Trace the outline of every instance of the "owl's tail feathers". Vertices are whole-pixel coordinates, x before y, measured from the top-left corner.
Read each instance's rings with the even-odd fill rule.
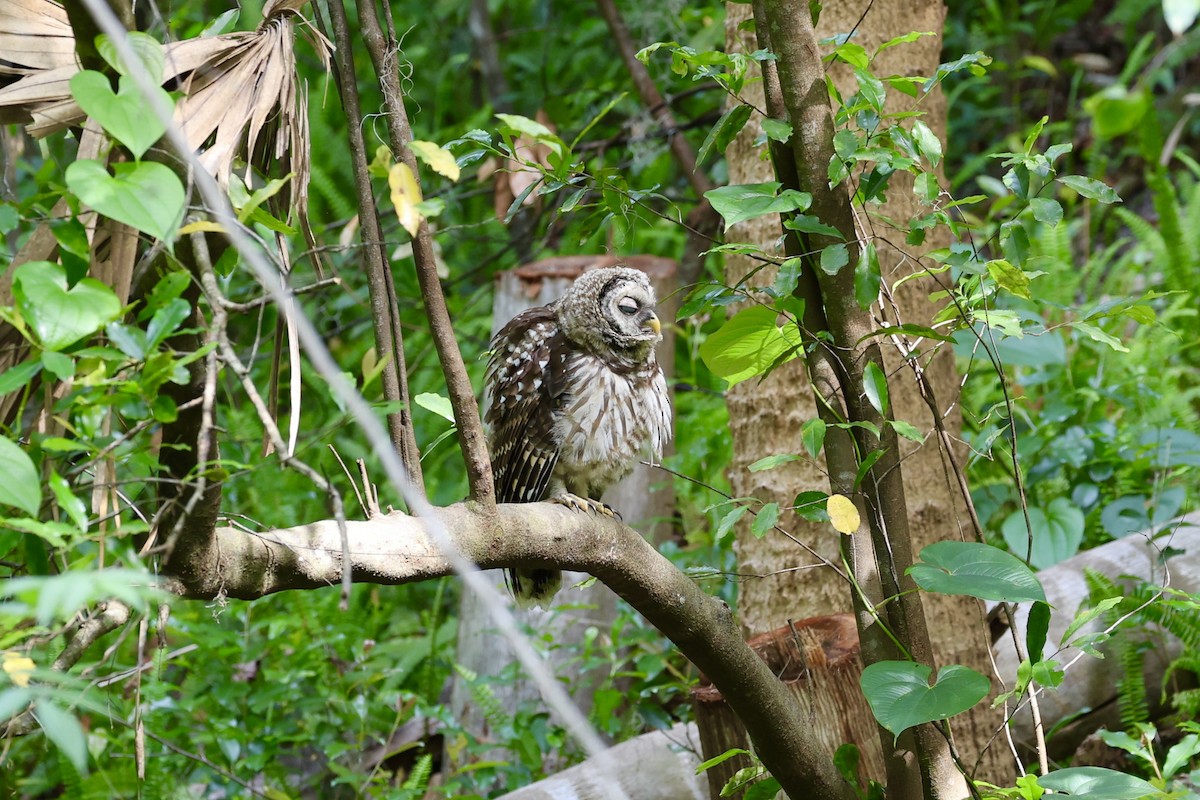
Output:
[[[506,571],[506,580],[518,608],[525,609],[536,607],[549,610],[553,597],[562,587],[562,572],[557,570],[537,569],[513,569]]]

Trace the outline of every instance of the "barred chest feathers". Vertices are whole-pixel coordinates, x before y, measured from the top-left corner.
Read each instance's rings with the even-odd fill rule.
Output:
[[[640,458],[661,459],[664,447],[671,434],[671,415],[665,379],[655,360],[618,370],[597,356],[584,352],[577,352],[568,356],[566,368],[567,382],[555,413],[554,429],[560,457],[552,478],[562,480],[567,490],[584,497],[598,497],[606,489],[629,474]]]

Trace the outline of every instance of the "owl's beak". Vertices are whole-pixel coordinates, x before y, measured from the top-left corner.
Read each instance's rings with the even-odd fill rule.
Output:
[[[644,322],[644,327],[651,328],[656,335],[661,334],[661,325],[660,320],[653,314]]]

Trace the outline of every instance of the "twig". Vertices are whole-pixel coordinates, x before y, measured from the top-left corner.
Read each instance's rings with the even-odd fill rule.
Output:
[[[495,504],[494,485],[484,432],[475,395],[456,340],[437,272],[428,224],[423,218],[412,241],[414,262],[424,304],[456,422],[472,499],[488,508]],[[415,177],[418,173],[418,164],[409,146],[413,138],[405,106],[398,62],[399,42],[385,35],[381,29],[374,0],[356,0],[363,43],[371,57],[383,96],[390,142],[394,156],[410,168]],[[330,2],[331,16],[345,18],[340,2]]]
[[[415,487],[424,494],[424,485],[419,452],[413,427],[402,330],[399,323],[400,314],[377,206],[371,185],[354,61],[354,53],[342,0],[328,3],[335,43],[334,71],[347,120],[347,126],[363,242],[362,255],[368,282],[376,349],[383,366],[381,382],[385,400],[399,404],[398,409],[387,416],[390,436]]]
[[[668,143],[673,155],[698,199],[703,200],[704,194],[714,188],[706,173],[698,170],[696,154],[687,138],[680,132],[669,104],[665,102],[645,65],[637,59],[631,36],[613,0],[596,0],[597,5],[609,28],[610,33],[625,66],[631,77],[641,99],[660,126],[671,133]]]

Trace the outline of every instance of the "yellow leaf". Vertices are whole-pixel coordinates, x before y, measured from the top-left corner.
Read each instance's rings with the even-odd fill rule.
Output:
[[[30,676],[36,667],[35,662],[31,659],[13,652],[5,652],[3,656],[3,670],[7,673],[14,684],[19,687],[28,687],[30,680]]]
[[[859,512],[853,501],[843,495],[836,494],[829,496],[827,502],[827,510],[832,524],[837,531],[844,534],[854,533],[859,527],[861,521]]]
[[[432,142],[415,140],[408,145],[415,155],[423,161],[435,171],[453,181],[457,181],[460,175],[460,169],[453,155],[447,150]]]
[[[411,169],[405,163],[395,163],[390,170],[388,177],[392,200],[400,223],[411,236],[416,237],[422,216],[417,207],[422,201],[421,190]]]
[[[224,233],[226,228],[216,222],[205,220],[195,221],[180,228],[177,235],[181,236],[196,232],[209,232]]]

